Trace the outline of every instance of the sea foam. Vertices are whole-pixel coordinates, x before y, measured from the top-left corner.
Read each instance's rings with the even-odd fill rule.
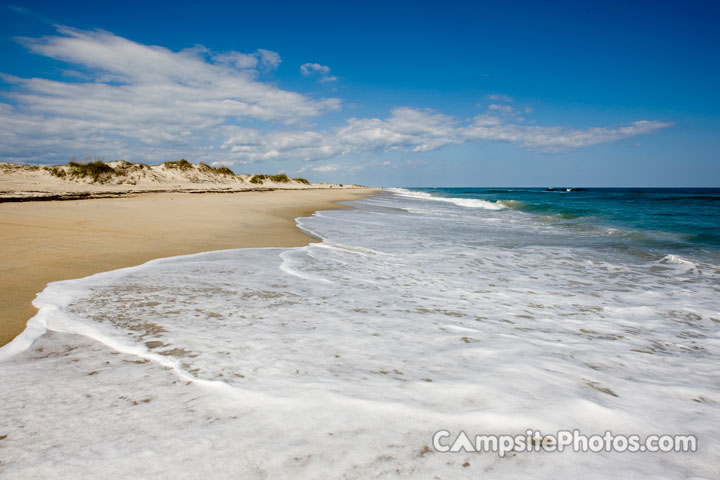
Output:
[[[459,206],[470,208],[481,208],[491,210],[500,210],[506,208],[506,206],[499,202],[491,202],[483,199],[467,198],[459,198],[435,196],[425,192],[408,190],[409,189],[397,188],[391,188],[387,190],[404,197],[452,203]]]

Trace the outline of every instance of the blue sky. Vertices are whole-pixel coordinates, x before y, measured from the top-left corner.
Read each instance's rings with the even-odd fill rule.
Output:
[[[97,157],[154,163],[182,158],[229,166],[238,172],[285,172],[314,180],[392,186],[720,186],[720,38],[718,2],[262,2],[17,2],[1,4],[0,36],[0,160],[27,163],[63,163],[72,157]]]

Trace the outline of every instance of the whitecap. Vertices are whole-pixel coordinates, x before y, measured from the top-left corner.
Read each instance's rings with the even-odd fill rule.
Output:
[[[480,208],[490,210],[502,210],[507,207],[500,202],[501,201],[493,202],[481,199],[467,198],[445,197],[435,196],[425,192],[415,191],[402,188],[389,188],[388,191],[404,197],[425,200],[430,200],[449,203],[468,208]]]

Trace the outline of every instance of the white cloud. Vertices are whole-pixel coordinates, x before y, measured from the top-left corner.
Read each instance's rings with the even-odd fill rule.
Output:
[[[312,167],[311,169],[316,172],[326,173],[335,172],[341,169],[341,166],[337,165],[321,165],[323,166]]]
[[[299,174],[310,172],[321,174],[329,174],[337,172],[348,173],[355,172],[366,168],[370,165],[358,164],[349,165],[343,164],[326,164],[322,165],[306,165],[296,171]]]
[[[204,55],[203,54],[207,55],[216,63],[228,65],[240,69],[262,69],[265,73],[276,69],[282,61],[280,55],[276,52],[264,49],[259,49],[252,53],[245,53],[233,51],[216,53],[211,51],[200,45],[184,50],[180,53]]]
[[[49,162],[92,155],[152,162],[182,157],[211,162],[225,161],[248,162],[291,159],[310,161],[397,151],[428,152],[449,145],[484,140],[511,142],[525,148],[553,152],[569,150],[659,131],[671,124],[651,121],[636,121],[624,126],[581,129],[563,126],[540,126],[528,124],[520,114],[530,114],[531,109],[506,105],[504,95],[489,96],[494,101],[485,112],[469,120],[461,120],[434,110],[405,107],[393,108],[387,118],[348,118],[342,125],[321,130],[311,129],[309,120],[340,108],[338,98],[316,99],[260,81],[260,72],[275,69],[282,60],[276,52],[260,49],[253,53],[232,52],[214,53],[201,46],[175,52],[163,47],[143,45],[104,31],[83,31],[59,26],[59,35],[20,41],[33,52],[76,65],[65,81],[0,75],[11,86],[3,95],[12,101],[0,104],[0,158],[17,161]],[[329,67],[308,62],[301,67],[301,74],[317,76],[319,81],[334,81]]]
[[[300,70],[303,75],[310,75],[316,73],[326,74],[330,72],[330,68],[328,66],[324,66],[316,63],[306,63],[300,66]]]
[[[216,62],[226,64],[241,69],[254,69],[258,67],[259,61],[259,56],[256,54],[249,54],[238,52],[227,52],[214,55],[213,58]]]
[[[510,115],[514,113],[514,108],[508,105],[496,104],[492,104],[488,106],[488,110],[492,112],[494,112],[501,115]]]
[[[490,100],[494,102],[500,102],[511,103],[513,100],[510,96],[502,94],[490,94],[486,97]]]
[[[319,160],[354,154],[376,154],[392,151],[428,152],[450,144],[459,144],[480,140],[492,140],[516,143],[528,149],[552,152],[566,151],[658,131],[672,124],[648,121],[640,121],[616,128],[599,127],[582,130],[568,127],[550,127],[527,125],[514,109],[503,105],[491,105],[488,111],[463,124],[452,117],[438,112],[404,107],[392,110],[390,117],[385,119],[371,118],[349,118],[345,126],[322,132],[314,131],[275,131],[267,133],[242,131],[232,136],[224,143],[223,148],[229,149],[238,160],[248,162],[272,159],[284,159]]]
[[[300,68],[301,74],[305,76],[315,75],[319,75],[318,80],[323,83],[326,82],[333,82],[339,79],[335,76],[330,75],[330,67],[316,63],[304,63]]]
[[[26,150],[28,160],[41,154],[41,144],[46,152],[64,156],[95,154],[117,148],[148,158],[161,155],[160,148],[170,152],[192,147],[203,151],[199,145],[212,139],[216,129],[223,125],[248,121],[261,121],[291,124],[340,108],[340,100],[333,98],[317,100],[258,81],[256,68],[267,70],[277,67],[281,60],[277,53],[260,49],[252,54],[233,52],[211,54],[202,46],[177,52],[158,46],[142,45],[104,31],[84,31],[59,26],[60,34],[36,39],[19,39],[32,52],[77,65],[91,80],[83,82],[2,76],[13,87],[7,95],[17,107],[4,106],[0,111],[0,117],[5,133],[1,153],[14,158]],[[28,138],[33,138],[33,145],[28,145]]]
[[[335,164],[324,164],[326,165],[310,166],[305,166],[298,170],[299,175],[300,174],[311,171],[317,173],[332,173],[342,169],[342,166]]]
[[[429,110],[421,110],[404,107],[394,109],[391,116],[387,120],[373,119],[350,119],[347,126],[338,129],[336,138],[349,150],[372,151],[376,152],[387,151],[405,148],[415,152],[421,152],[433,150],[449,143],[456,143],[454,121],[452,117]]]
[[[260,57],[260,61],[263,67],[268,70],[273,70],[277,68],[282,61],[280,55],[276,52],[264,49],[258,49],[257,51]]]
[[[394,109],[390,117],[384,120],[373,118],[368,119],[350,118],[345,126],[324,132],[288,130],[263,133],[254,130],[240,129],[233,133],[223,145],[224,149],[229,149],[236,158],[242,161],[255,161],[273,159],[295,158],[303,160],[315,160],[357,153],[379,153],[396,150],[407,150],[415,152],[423,152],[433,150],[449,143],[459,143],[456,133],[455,122],[452,117],[429,110],[421,110],[404,107]]]
[[[669,127],[670,123],[647,121],[637,121],[625,126],[615,128],[599,127],[582,130],[565,127],[548,127],[513,124],[490,123],[485,115],[478,116],[475,122],[462,131],[462,136],[469,140],[497,140],[517,143],[529,149],[551,152],[565,151],[618,140],[638,135],[653,133],[661,129]]]

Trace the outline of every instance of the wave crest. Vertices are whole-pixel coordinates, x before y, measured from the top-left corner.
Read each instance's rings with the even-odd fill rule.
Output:
[[[389,188],[388,191],[397,195],[410,198],[439,201],[448,203],[452,203],[459,206],[470,208],[480,208],[490,210],[501,210],[507,207],[499,201],[493,202],[481,199],[460,198],[452,197],[440,197],[424,192],[410,190],[402,188]]]

